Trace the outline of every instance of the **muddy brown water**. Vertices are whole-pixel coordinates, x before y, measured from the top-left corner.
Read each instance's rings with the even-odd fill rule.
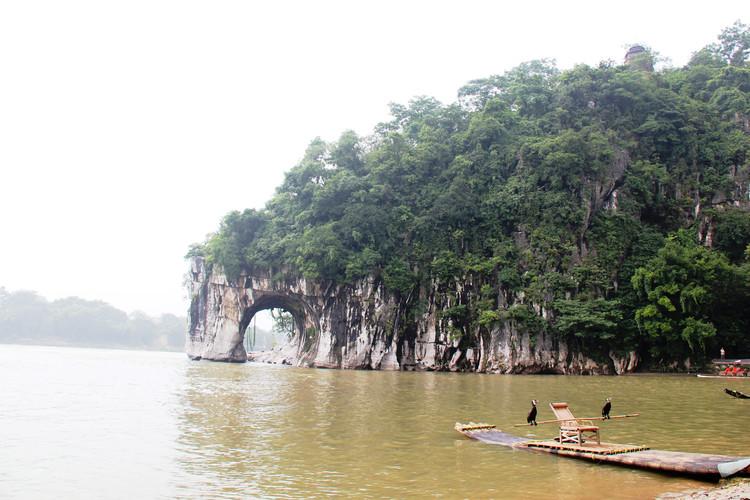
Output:
[[[503,448],[468,440],[452,430],[456,421],[484,421],[521,436],[548,437],[556,433],[553,425],[513,428],[511,424],[524,422],[531,398],[540,400],[539,420],[553,418],[547,403],[567,400],[576,416],[596,416],[606,396],[613,397],[613,414],[640,412],[642,417],[602,423],[602,437],[605,441],[648,445],[652,448],[750,456],[750,401],[731,398],[722,391],[726,386],[750,392],[750,381],[731,381],[681,376],[578,377],[574,376],[511,376],[438,373],[414,373],[301,369],[259,364],[230,364],[188,361],[182,354],[89,349],[0,345],[1,406],[0,498],[226,498],[249,497],[276,498],[382,498],[427,497],[450,498],[651,498],[661,493],[707,487],[699,481]]]

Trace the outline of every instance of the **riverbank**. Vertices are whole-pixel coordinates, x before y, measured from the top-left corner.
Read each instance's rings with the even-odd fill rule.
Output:
[[[711,489],[693,490],[676,493],[666,493],[657,497],[657,500],[680,500],[697,499],[720,500],[746,500],[750,499],[750,480],[746,479],[739,478],[726,481],[722,481],[717,487]]]
[[[12,341],[0,341],[0,345],[15,346],[42,347],[69,348],[94,349],[106,349],[128,351],[161,352],[174,352],[172,353],[185,352],[182,346],[178,347],[162,346],[136,346],[120,344],[114,344],[90,342],[85,342],[77,343],[59,339],[45,339],[39,340],[33,339],[15,339]]]
[[[293,366],[297,350],[296,346],[289,344],[285,344],[269,350],[255,351],[251,351],[247,352],[247,361],[258,363],[275,365],[279,364]],[[624,373],[616,376],[627,377],[639,377],[643,376],[650,377],[658,376],[669,377],[686,377],[695,378],[698,373],[708,373],[708,370],[702,371],[683,371],[671,372],[660,370],[650,370],[645,368],[639,371]],[[489,372],[461,371],[461,373],[494,374],[501,375],[523,375],[527,376],[544,375],[563,375],[561,374],[551,373],[513,372],[509,373]],[[439,372],[450,373],[455,371],[447,369],[441,370],[410,369],[402,370],[396,365],[390,365],[379,370],[383,371],[406,371],[429,372]],[[588,374],[585,376],[603,376],[607,377],[614,376],[614,372],[607,374]],[[737,377],[725,377],[728,379],[733,379]],[[305,365],[301,367],[310,367]]]

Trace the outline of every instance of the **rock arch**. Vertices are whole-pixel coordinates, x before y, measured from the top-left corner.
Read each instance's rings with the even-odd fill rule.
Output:
[[[187,284],[191,300],[188,316],[187,355],[193,359],[238,362],[248,361],[243,343],[245,330],[258,310],[283,308],[293,314],[296,330],[289,343],[264,354],[257,360],[311,367],[361,369],[477,371],[508,373],[607,373],[632,371],[637,367],[638,358],[622,358],[610,352],[611,361],[596,361],[571,349],[561,340],[541,333],[532,342],[531,333],[511,320],[501,322],[479,336],[482,340],[476,345],[467,345],[450,336],[450,325],[442,312],[451,306],[451,302],[440,299],[434,284],[420,289],[412,298],[424,305],[417,314],[384,289],[375,279],[344,285],[308,280],[292,273],[273,276],[271,272],[244,274],[235,279],[228,279],[219,266],[211,266],[201,257],[192,258]]]
[[[210,266],[201,258],[193,258],[187,282],[191,300],[188,316],[188,331],[186,351],[190,358],[237,362],[247,361],[247,355],[243,343],[245,330],[256,313],[262,310],[280,308],[289,311],[295,319],[295,334],[289,343],[271,354],[272,361],[296,365],[335,368],[383,369],[398,369],[396,338],[393,325],[389,325],[390,313],[395,307],[384,299],[380,289],[367,284],[354,289],[309,282],[302,278],[272,279],[269,273],[244,274],[234,280],[229,280],[220,269]]]
[[[293,287],[280,286],[267,277],[241,275],[237,280],[231,281],[221,272],[215,272],[200,257],[192,260],[188,282],[191,298],[191,304],[188,316],[188,333],[186,352],[193,359],[205,359],[221,361],[242,362],[247,361],[247,353],[244,347],[244,334],[254,315],[263,310],[278,308],[286,310],[293,315],[295,326],[294,340],[298,341],[304,338],[307,332],[319,330],[319,320],[315,310],[310,306],[304,295]]]

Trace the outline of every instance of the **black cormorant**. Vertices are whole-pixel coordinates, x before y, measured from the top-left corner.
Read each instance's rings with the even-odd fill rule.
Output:
[[[532,407],[527,417],[527,423],[530,425],[537,425],[536,420],[537,412],[537,408],[536,406],[538,402],[537,400],[532,400],[531,403],[532,403]]]
[[[602,417],[605,419],[610,419],[611,403],[611,398],[608,397],[602,409]]]

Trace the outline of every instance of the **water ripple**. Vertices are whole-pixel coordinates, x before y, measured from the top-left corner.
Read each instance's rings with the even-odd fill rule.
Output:
[[[461,438],[451,429],[456,421],[488,421],[519,435],[554,435],[552,427],[514,428],[510,424],[523,422],[532,397],[541,401],[539,419],[552,418],[547,402],[567,401],[578,416],[597,415],[605,396],[613,397],[614,413],[642,412],[641,418],[602,423],[606,441],[644,443],[654,448],[750,455],[750,445],[745,435],[750,418],[750,404],[723,395],[723,380],[655,376],[607,377],[505,376],[294,369],[269,365],[190,362],[183,355],[101,350],[0,346],[0,375],[4,381],[0,425],[7,431],[0,449],[0,493],[11,498],[239,498],[351,498],[435,497],[444,498],[599,498],[604,491],[609,498],[652,497],[660,492],[697,487],[694,481],[484,445]]]

